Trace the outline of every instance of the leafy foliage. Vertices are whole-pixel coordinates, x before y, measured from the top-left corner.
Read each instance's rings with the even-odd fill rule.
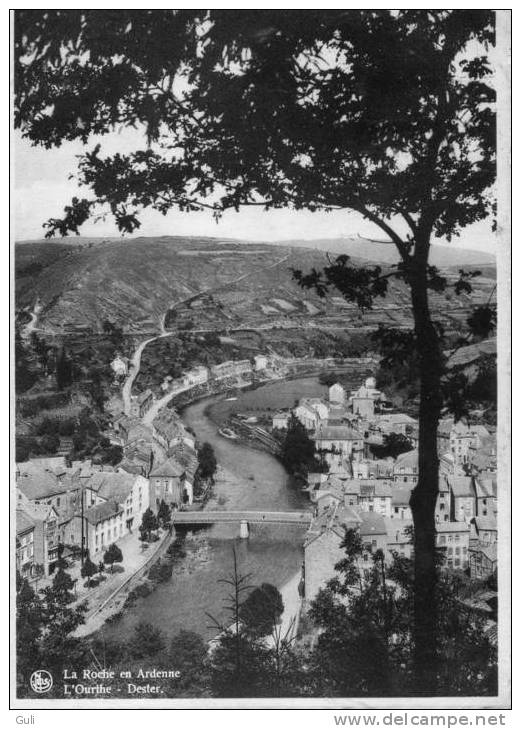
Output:
[[[160,630],[159,630],[149,623],[142,621],[136,625],[133,633],[130,637],[128,648],[129,653],[132,658],[139,659],[151,656],[162,650],[165,645],[164,638]]]
[[[292,414],[288,421],[287,430],[282,446],[281,460],[286,469],[291,473],[299,473],[306,472],[312,469],[320,471],[321,467],[316,458],[314,443],[309,437],[303,424]]]
[[[17,577],[16,609],[17,613],[17,696],[31,695],[29,684],[30,674],[37,669],[45,669],[55,676],[62,675],[64,667],[75,669],[82,665],[84,657],[81,640],[73,636],[74,630],[84,622],[85,605],[71,606],[75,599],[72,591],[74,584],[69,574],[63,569],[58,569],[53,579],[52,584],[42,589],[38,595],[29,584],[26,578]],[[48,696],[58,696],[56,685]]]
[[[150,541],[151,533],[157,530],[159,526],[157,518],[153,512],[149,507],[143,514],[142,519],[141,525],[139,526],[140,536],[141,541]]]
[[[97,566],[93,563],[88,554],[87,554],[83,565],[81,569],[81,576],[87,578],[89,588],[91,585],[91,579],[96,573],[97,575],[98,570]]]
[[[405,696],[414,694],[418,687],[414,680],[412,631],[414,590],[413,583],[413,565],[409,559],[396,554],[388,565],[381,550],[373,553],[370,562],[363,561],[364,548],[359,534],[347,529],[344,540],[345,557],[336,565],[337,575],[318,594],[310,607],[310,615],[321,631],[310,661],[311,671],[321,695],[334,696]],[[436,588],[440,605],[436,629],[439,636],[436,684],[423,688],[435,695],[493,695],[496,689],[497,653],[485,635],[485,620],[468,606],[463,597],[473,590],[462,575],[441,570]],[[437,561],[440,569],[444,558],[439,554]]]
[[[369,447],[376,458],[386,458],[390,457],[395,458],[402,453],[407,452],[413,449],[413,446],[410,439],[406,436],[400,433],[391,433],[383,436],[383,442],[381,445],[373,444]]]
[[[123,560],[123,555],[121,549],[116,545],[118,544],[113,543],[107,549],[103,556],[103,562],[111,567],[111,573],[113,570],[113,565],[116,563],[121,563]]]
[[[246,624],[247,628],[261,636],[271,634],[284,609],[282,597],[278,589],[274,586],[268,583],[264,583],[259,587],[255,588],[241,605],[240,614],[241,620]]]
[[[213,448],[210,443],[205,442],[197,451],[199,465],[198,470],[200,477],[204,479],[211,478],[212,480],[217,468],[217,462]]]

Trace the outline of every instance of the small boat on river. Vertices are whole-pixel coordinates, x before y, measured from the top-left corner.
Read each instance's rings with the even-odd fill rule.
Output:
[[[236,440],[238,437],[236,433],[230,429],[226,427],[221,427],[218,431],[218,433],[222,436],[227,438],[230,439]]]
[[[238,398],[234,396],[226,398],[225,397],[225,401],[229,402],[232,401],[236,401]]]

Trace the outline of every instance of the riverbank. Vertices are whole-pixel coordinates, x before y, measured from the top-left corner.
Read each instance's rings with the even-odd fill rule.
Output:
[[[85,616],[85,623],[78,628],[75,634],[79,636],[87,636],[99,630],[107,620],[122,608],[130,592],[148,571],[152,565],[163,556],[175,537],[175,529],[163,533],[157,542],[150,542],[145,552],[139,543],[140,554],[135,548],[135,543],[124,545],[124,539],[118,543],[123,552],[124,560],[129,556],[129,546],[134,547],[133,551],[132,572],[124,571],[113,574],[108,574],[106,582],[102,583],[96,588],[91,588],[92,592],[88,590],[77,603],[86,602],[88,610]],[[137,540],[137,534],[129,535],[133,540]]]

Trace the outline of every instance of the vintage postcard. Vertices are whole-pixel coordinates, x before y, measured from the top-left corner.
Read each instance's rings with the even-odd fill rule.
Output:
[[[12,474],[10,486],[12,618],[11,706],[23,709],[177,708],[508,709],[510,702],[510,19],[509,10],[419,9],[68,9],[12,11]]]

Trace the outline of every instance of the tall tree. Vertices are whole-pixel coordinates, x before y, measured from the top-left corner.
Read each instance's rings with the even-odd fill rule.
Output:
[[[270,634],[277,623],[284,609],[284,606],[280,592],[274,585],[268,583],[264,583],[259,587],[255,588],[248,596],[241,606],[240,615],[247,628],[261,636]]]
[[[39,642],[42,630],[42,607],[39,598],[27,580],[17,571],[16,578],[16,641],[17,663],[17,696],[22,695],[26,692],[31,674],[39,664]]]
[[[91,586],[91,580],[94,575],[98,572],[98,568],[92,561],[88,553],[87,554],[85,560],[81,569],[81,576],[87,578],[87,582],[89,589]]]
[[[316,456],[314,443],[310,438],[304,426],[293,413],[288,420],[287,431],[282,445],[281,454],[281,460],[286,469],[291,473],[299,473],[306,472],[312,469],[319,471],[321,466]]]
[[[58,389],[63,390],[71,384],[73,380],[72,367],[72,363],[67,354],[64,348],[62,348],[58,357],[56,365],[56,380]]]
[[[387,561],[380,549],[369,556],[358,533],[347,529],[343,542],[344,556],[335,567],[337,574],[318,594],[311,604],[310,616],[320,629],[320,634],[309,659],[310,678],[318,694],[343,696],[382,695],[404,696],[417,694],[412,648],[411,621],[414,602],[414,570],[410,559],[395,554]],[[493,695],[497,690],[497,652],[485,633],[486,619],[465,600],[465,576],[443,570],[436,585],[437,598],[443,607],[437,617],[436,631],[440,637],[440,652],[442,659],[437,665],[433,683],[430,688],[431,695]],[[437,569],[441,567],[445,557],[441,554],[436,554]],[[477,589],[471,584],[468,594]]]
[[[214,450],[211,444],[207,442],[204,442],[198,452],[198,471],[201,478],[206,479],[210,478],[212,481],[217,468],[217,462]]]
[[[142,541],[149,541],[152,532],[158,529],[158,522],[157,518],[149,507],[143,514],[141,523],[139,527],[139,530],[141,534]]]
[[[45,11],[27,10],[16,12],[16,123],[32,142],[50,147],[75,138],[87,142],[91,134],[103,134],[120,125],[143,127],[148,143],[143,150],[102,158],[99,145],[84,155],[79,164],[79,180],[94,191],[91,199],[74,199],[62,218],[48,221],[48,235],[77,232],[99,204],[108,205],[121,231],[133,232],[139,225],[138,206],[150,206],[164,213],[173,205],[189,211],[209,207],[217,213],[243,205],[355,211],[376,226],[397,249],[400,262],[388,275],[378,267],[354,268],[343,255],[323,270],[296,274],[300,283],[324,293],[330,285],[363,307],[371,307],[374,297],[385,294],[390,275],[400,277],[409,287],[415,327],[404,339],[407,350],[417,352],[420,384],[419,478],[411,499],[415,530],[415,575],[414,646],[419,686],[430,687],[436,673],[436,588],[434,517],[438,472],[436,433],[442,405],[444,363],[441,331],[430,314],[429,290],[440,290],[448,284],[428,262],[432,237],[456,237],[467,225],[486,218],[495,206],[490,190],[495,180],[495,97],[486,50],[494,41],[494,14],[485,10],[318,10]],[[483,314],[486,327],[493,323],[490,311]],[[463,271],[460,286],[470,285]]]
[[[118,544],[112,543],[106,551],[103,556],[103,563],[110,565],[111,571],[113,573],[113,567],[114,563],[121,563],[123,560],[123,555],[121,549],[116,545]]]
[[[84,621],[84,615],[87,608],[85,604],[73,606],[75,599],[73,591],[74,583],[68,572],[62,569],[58,569],[51,585],[40,590],[41,598],[42,622],[42,633],[39,645],[40,649],[40,664],[36,667],[47,669],[55,676],[63,675],[63,668],[76,669],[84,665],[84,657],[82,641],[73,635],[75,631]]]

